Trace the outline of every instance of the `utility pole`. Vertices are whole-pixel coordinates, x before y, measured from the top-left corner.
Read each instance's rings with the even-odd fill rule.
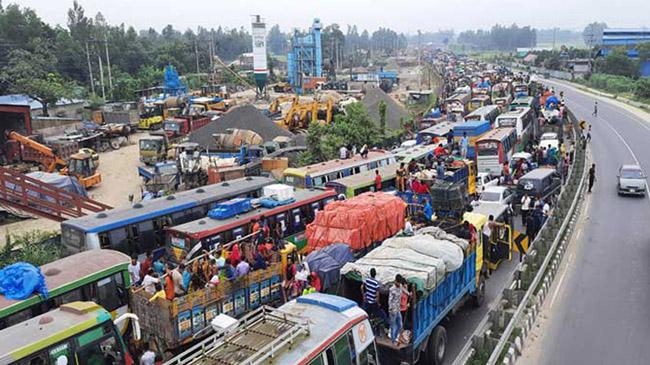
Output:
[[[422,74],[421,55],[421,32],[422,31],[418,30],[418,87],[421,91],[422,87],[421,85],[422,79]]]
[[[554,29],[553,27],[553,47],[552,45],[553,50],[555,50],[556,42],[556,33],[558,29],[556,26]]]
[[[97,58],[98,57],[99,68],[100,72],[100,81],[102,93],[102,97],[105,101],[106,100],[104,82],[103,71],[103,67],[101,57],[98,52]]]
[[[105,52],[107,60],[108,76],[109,80],[109,93],[112,99],[113,93],[112,75],[111,70],[110,59],[108,49],[108,45],[107,36],[105,32],[104,37],[104,42]]]
[[[196,38],[195,37],[194,44],[195,48],[196,66],[197,80],[198,78],[199,82],[200,84],[199,67],[199,62],[198,47],[198,43]]]
[[[91,89],[92,94],[95,94],[94,80],[93,77],[92,68],[90,58],[88,43],[88,41],[86,41],[85,44],[87,60],[89,72],[89,74]]]

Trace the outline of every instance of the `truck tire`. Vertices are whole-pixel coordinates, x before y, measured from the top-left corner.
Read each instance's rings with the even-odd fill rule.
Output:
[[[425,355],[425,363],[428,364],[440,365],[443,363],[444,357],[446,350],[446,340],[447,342],[446,330],[443,326],[439,325],[434,328],[434,329],[428,340],[427,347]]]
[[[485,279],[483,275],[481,275],[479,279],[479,282],[477,287],[476,292],[473,296],[473,302],[474,306],[478,308],[482,306],[485,300]]]

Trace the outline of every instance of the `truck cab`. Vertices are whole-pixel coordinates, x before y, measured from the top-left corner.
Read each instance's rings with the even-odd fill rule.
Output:
[[[158,162],[164,161],[166,159],[168,147],[168,141],[167,136],[153,135],[142,137],[139,141],[139,147],[140,161],[148,165],[152,165]]]

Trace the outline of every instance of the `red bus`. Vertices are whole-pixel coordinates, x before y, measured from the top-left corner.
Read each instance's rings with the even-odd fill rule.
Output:
[[[499,175],[501,170],[501,166],[510,160],[515,152],[515,148],[517,140],[516,128],[497,128],[485,133],[476,141],[477,155],[477,170],[479,173],[483,172],[495,175]]]

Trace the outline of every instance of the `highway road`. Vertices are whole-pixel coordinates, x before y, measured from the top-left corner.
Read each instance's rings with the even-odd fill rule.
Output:
[[[648,198],[619,197],[616,192],[616,175],[619,164],[639,162],[646,171],[650,171],[650,115],[645,115],[615,101],[583,93],[564,84],[555,84],[556,93],[563,89],[568,107],[573,110],[578,118],[586,120],[592,124],[591,156],[596,164],[597,178],[593,192],[587,196],[586,207],[566,256],[563,268],[559,271],[542,310],[542,324],[533,334],[533,340],[526,348],[519,364],[650,364],[650,321],[650,206]],[[591,117],[595,99],[598,99],[598,118]]]

